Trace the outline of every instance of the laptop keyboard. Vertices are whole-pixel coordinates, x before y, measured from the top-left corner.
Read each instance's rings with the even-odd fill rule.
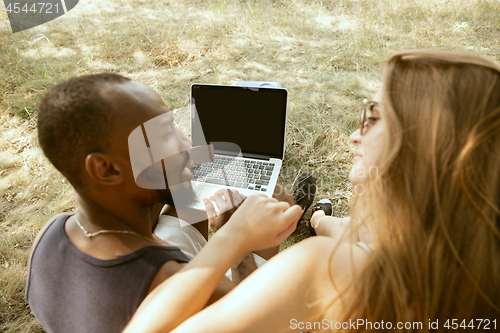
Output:
[[[253,160],[248,160],[241,158],[219,156],[215,156],[215,161],[204,163],[199,166],[193,166],[192,170],[193,176],[192,181],[228,186],[236,188],[240,188],[261,191],[267,191],[267,187],[275,166],[275,164],[270,162],[264,162]]]

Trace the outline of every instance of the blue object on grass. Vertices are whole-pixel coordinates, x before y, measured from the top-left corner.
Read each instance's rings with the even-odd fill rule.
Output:
[[[253,87],[275,88],[281,88],[282,86],[278,83],[274,82],[256,81],[237,81],[239,82],[234,82],[232,85],[236,86]]]

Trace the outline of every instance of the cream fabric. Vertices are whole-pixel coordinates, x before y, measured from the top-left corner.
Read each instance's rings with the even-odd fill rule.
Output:
[[[187,255],[192,258],[198,253],[207,242],[199,231],[190,224],[183,223],[184,226],[181,227],[180,219],[172,216],[160,215],[158,222],[154,231],[156,235],[170,244],[178,247]],[[262,266],[266,261],[265,259],[255,254],[254,255],[254,259],[258,267]],[[225,275],[232,280],[230,268]]]

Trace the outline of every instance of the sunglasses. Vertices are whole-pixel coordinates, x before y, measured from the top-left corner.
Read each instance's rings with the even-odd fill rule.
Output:
[[[373,101],[371,101],[365,98],[363,101],[363,106],[361,111],[360,120],[360,126],[359,124],[360,134],[362,135],[366,134],[366,133],[371,124],[372,125],[374,121],[378,120],[379,118],[373,116],[373,111],[374,107],[378,105],[378,103]]]

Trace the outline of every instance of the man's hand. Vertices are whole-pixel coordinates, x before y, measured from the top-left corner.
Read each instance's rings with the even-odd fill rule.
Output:
[[[257,269],[257,266],[252,252],[248,252],[239,259],[231,268],[232,282],[237,285]]]
[[[218,191],[212,196],[208,199],[205,198],[203,199],[208,217],[208,222],[213,231],[215,232],[221,228],[229,219],[246,198],[246,196],[234,190],[224,189]],[[210,200],[215,202],[219,211],[219,214],[216,214],[215,208]]]

